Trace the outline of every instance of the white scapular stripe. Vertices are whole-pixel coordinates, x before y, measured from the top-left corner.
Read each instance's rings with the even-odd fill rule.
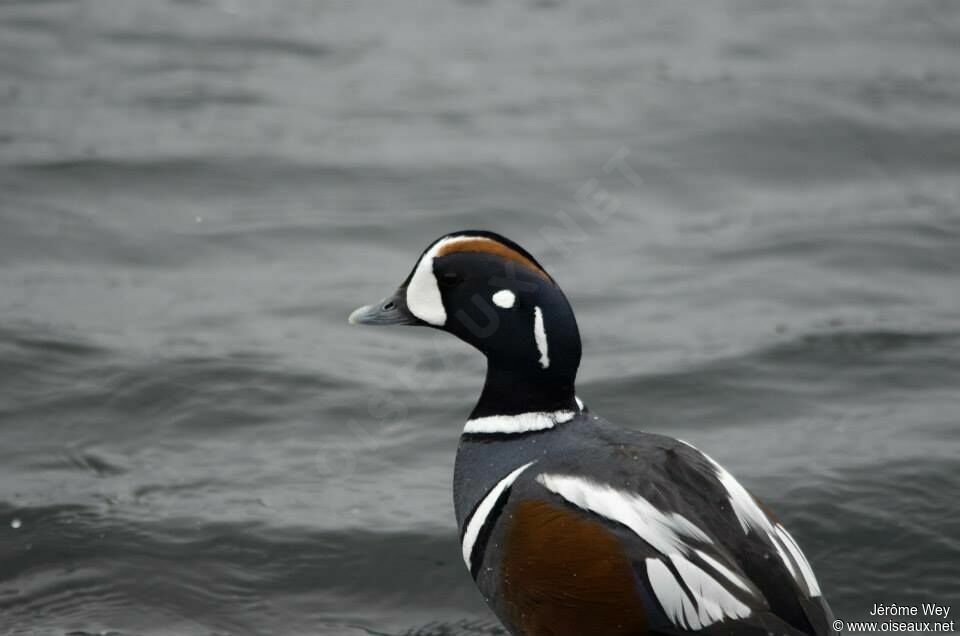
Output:
[[[664,513],[641,496],[576,476],[549,474],[539,474],[536,481],[578,507],[617,522],[628,527],[663,556],[646,560],[648,578],[654,593],[670,620],[679,627],[686,629],[699,629],[723,620],[741,618],[751,615],[751,609],[731,593],[724,585],[685,556],[695,552],[736,586],[753,596],[755,592],[733,572],[701,551],[693,549],[685,539],[690,539],[709,544],[713,542],[700,528],[678,513]],[[680,576],[679,580],[665,562],[666,558],[670,560]]]
[[[499,415],[476,418],[467,421],[463,430],[464,433],[477,434],[513,434],[550,429],[557,425],[574,419],[576,413],[572,411],[556,411],[554,412],[533,412],[511,415]]]
[[[535,462],[530,462],[514,470],[502,479],[490,490],[477,507],[467,524],[462,544],[462,552],[467,568],[471,569],[471,556],[475,542],[488,516],[505,489],[512,485],[519,475]]]
[[[481,240],[492,240],[484,237],[466,235],[445,238],[436,242],[420,259],[408,284],[406,292],[406,300],[408,309],[416,316],[426,322],[436,326],[442,326],[446,323],[447,317],[439,287],[433,269],[433,262],[437,253],[447,246],[458,242]]]
[[[821,591],[808,561],[792,537],[778,524],[774,524],[749,492],[727,471],[716,461],[689,443],[678,440],[700,453],[713,467],[717,477],[726,490],[733,510],[744,532],[747,533],[752,529],[765,535],[776,550],[785,567],[799,584],[806,589],[810,597],[821,596]]]
[[[506,289],[496,292],[492,297],[493,302],[499,307],[506,309],[512,308],[515,304],[516,298],[515,294],[511,290]]]
[[[676,552],[687,553],[690,549],[684,541],[684,537],[711,544],[711,539],[695,525],[678,513],[663,513],[641,496],[616,489],[581,477],[552,474],[542,474],[536,477],[537,482],[576,506],[625,525],[660,553],[667,555]]]
[[[536,306],[534,310],[534,334],[535,340],[540,356],[539,363],[543,369],[549,368],[550,362],[548,351],[547,335],[545,329],[542,311],[540,307]]]

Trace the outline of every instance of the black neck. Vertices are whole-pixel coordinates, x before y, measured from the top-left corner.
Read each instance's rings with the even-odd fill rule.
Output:
[[[499,366],[489,358],[485,384],[479,400],[470,417],[471,419],[496,415],[512,415],[530,412],[550,412],[562,410],[576,411],[575,389],[576,369],[571,373],[545,371],[513,370]]]

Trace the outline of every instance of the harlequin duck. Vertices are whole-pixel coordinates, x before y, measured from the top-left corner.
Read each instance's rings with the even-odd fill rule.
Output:
[[[500,235],[483,231],[459,231],[431,243],[396,293],[376,304],[357,309],[350,317],[351,324],[428,326],[452,333],[487,355],[486,380],[478,402],[465,425],[456,458],[454,500],[464,562],[490,607],[515,636],[639,636],[649,634],[834,635],[832,614],[806,557],[781,523],[726,470],[700,450],[680,440],[617,426],[590,412],[575,395],[575,380],[581,357],[581,342],[572,307],[556,282],[526,250]]]

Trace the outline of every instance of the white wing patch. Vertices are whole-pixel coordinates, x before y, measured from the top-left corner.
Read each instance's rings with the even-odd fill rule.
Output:
[[[686,629],[699,629],[720,621],[748,617],[752,610],[718,580],[687,557],[695,553],[702,558],[704,553],[691,547],[688,540],[709,544],[713,541],[700,528],[678,513],[665,513],[641,496],[576,476],[552,474],[539,474],[536,481],[576,506],[617,522],[629,528],[664,557],[646,559],[647,575],[652,589],[667,616],[676,626]],[[754,598],[756,593],[740,577],[715,559],[707,557],[703,560],[740,590]],[[667,564],[667,559],[673,566],[672,570]]]
[[[472,434],[514,434],[549,429],[559,424],[571,421],[577,414],[573,411],[556,411],[554,412],[533,412],[511,415],[499,415],[476,418],[467,421],[462,432]]]
[[[754,594],[754,592],[748,584],[738,575],[727,567],[704,552],[700,550],[696,550],[697,555],[718,572],[726,577],[732,584],[749,593]]]
[[[689,624],[687,617],[694,617],[697,613],[692,601],[685,591],[677,578],[662,560],[652,558],[646,560],[648,578],[655,595],[671,622],[680,627],[686,628]]]
[[[821,596],[821,590],[811,567],[808,561],[790,534],[778,523],[774,523],[760,507],[750,493],[725,469],[709,456],[686,442],[682,442],[709,460],[718,479],[726,490],[733,510],[745,533],[753,530],[766,536],[777,552],[784,565],[800,586],[807,591],[809,597]]]
[[[474,545],[485,522],[491,511],[506,488],[512,485],[522,472],[535,462],[530,462],[514,470],[502,479],[490,490],[477,507],[467,524],[462,543],[462,552],[467,568],[471,570],[471,558]]]
[[[671,554],[670,558],[696,602],[682,604],[688,629],[699,629],[726,619],[745,618],[750,615],[750,609],[707,573],[679,554]],[[695,611],[689,611],[691,607]]]

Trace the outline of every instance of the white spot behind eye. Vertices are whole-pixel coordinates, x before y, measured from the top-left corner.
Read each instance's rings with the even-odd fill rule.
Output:
[[[492,296],[492,299],[495,304],[500,307],[506,309],[512,308],[515,304],[516,298],[515,294],[509,290],[505,289],[497,292]]]

